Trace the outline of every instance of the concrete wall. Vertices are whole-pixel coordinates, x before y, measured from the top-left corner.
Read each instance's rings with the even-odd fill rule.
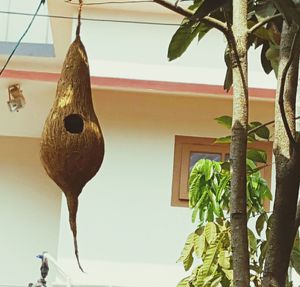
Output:
[[[36,282],[40,277],[40,260],[34,257],[44,251],[47,251],[56,256],[57,252],[59,225],[61,198],[61,194],[56,186],[47,177],[39,161],[39,139],[11,137],[0,137],[0,225],[1,229],[0,242],[0,286],[27,286],[29,282]],[[49,277],[49,281],[53,280],[55,274]]]

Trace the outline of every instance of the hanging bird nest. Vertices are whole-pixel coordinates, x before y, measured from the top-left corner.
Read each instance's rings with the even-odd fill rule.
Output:
[[[78,205],[78,197],[86,183],[96,174],[102,163],[104,155],[104,140],[98,120],[94,111],[91,94],[90,77],[87,55],[79,35],[79,29],[77,29],[77,35],[75,40],[70,47],[63,65],[61,76],[58,83],[55,100],[52,108],[45,123],[41,144],[41,160],[45,169],[48,174],[62,190],[66,196],[69,212],[69,220],[74,239],[75,252],[79,266],[81,268],[78,257],[76,221],[76,216]]]
[[[70,47],[64,63],[60,79],[58,83],[55,101],[45,124],[42,138],[41,153],[41,157],[48,175],[65,191],[79,194],[84,186],[98,171],[102,162],[104,153],[104,145],[102,133],[94,110],[91,95],[90,79],[86,53],[80,38],[77,37]]]

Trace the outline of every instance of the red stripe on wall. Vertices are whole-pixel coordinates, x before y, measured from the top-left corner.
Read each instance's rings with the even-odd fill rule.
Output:
[[[223,95],[228,96],[232,95],[232,90],[227,93],[224,91],[222,86],[218,85],[197,84],[172,82],[161,81],[143,80],[119,78],[101,77],[91,77],[91,82],[93,86],[122,88],[135,89],[159,91],[179,93],[189,93],[219,95]],[[60,74],[58,73],[53,73],[29,71],[5,70],[1,77],[10,78],[32,80],[36,81],[57,82],[59,78]],[[275,90],[271,89],[255,88],[249,88],[249,93],[250,97],[253,97],[265,99],[275,99]]]

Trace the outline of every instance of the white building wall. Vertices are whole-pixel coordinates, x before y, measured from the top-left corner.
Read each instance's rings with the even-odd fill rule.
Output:
[[[47,177],[39,161],[39,139],[11,137],[0,137],[0,226],[1,230],[0,241],[0,286],[27,286],[29,282],[36,282],[40,277],[40,272],[39,270],[41,263],[35,256],[45,251],[47,251],[56,256],[57,252],[61,199],[61,194],[56,186]],[[49,276],[49,281],[53,280],[55,274]]]
[[[40,0],[21,1],[22,0],[1,0],[1,12],[7,11],[9,13],[0,13],[0,20],[2,24],[0,28],[0,41],[18,42],[20,38],[31,21],[32,15],[20,15],[24,13],[34,14],[39,6]],[[38,16],[33,23],[29,31],[25,37],[24,36],[23,42],[30,43],[52,43],[52,34],[50,30],[50,23],[48,18]],[[39,14],[45,15],[49,14],[48,13],[47,5],[42,5],[39,10]],[[20,13],[19,15],[14,13]]]

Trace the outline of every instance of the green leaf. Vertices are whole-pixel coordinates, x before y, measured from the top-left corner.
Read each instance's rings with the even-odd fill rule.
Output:
[[[233,81],[232,65],[231,60],[231,56],[229,47],[228,44],[225,50],[224,57],[225,64],[226,62],[227,69],[223,86],[224,90],[227,92],[229,91],[232,85]],[[230,117],[231,119],[230,126],[228,126],[226,127],[230,129],[231,127],[232,118]]]
[[[198,21],[202,19],[204,17],[217,10],[227,4],[228,0],[213,0],[215,1],[208,0],[204,0],[192,17],[194,20]]]
[[[260,187],[260,191],[262,195],[261,198],[263,199],[267,199],[272,200],[272,195],[269,187],[267,182],[264,178],[260,177],[259,179]]]
[[[195,239],[194,246],[195,253],[198,258],[201,258],[206,248],[206,241],[204,233],[202,234],[198,237],[195,236],[194,239]]]
[[[254,35],[260,39],[268,41],[272,41],[272,37],[270,35],[269,30],[264,27],[260,27],[254,31]],[[250,28],[256,24],[257,24],[257,23],[251,20],[250,21],[249,19],[247,23],[249,28]]]
[[[279,50],[279,46],[275,45],[271,43],[269,48],[266,52],[266,58],[269,60],[274,71],[277,78],[278,72],[279,63],[280,57]]]
[[[192,41],[196,36],[197,34],[197,30],[195,26],[191,21],[187,21],[182,24],[175,33],[172,38],[169,45],[168,52],[168,57],[169,61],[171,61],[181,56],[186,50]]]
[[[215,223],[211,222],[210,222],[205,226],[204,231],[205,237],[209,245],[210,244],[217,238],[217,228]]]
[[[202,174],[201,173],[202,165],[204,164],[203,160],[199,160],[194,166],[191,171],[190,173],[189,180],[189,184],[190,188],[197,185],[197,181],[194,180],[199,180]]]
[[[262,229],[263,230],[264,225],[266,222],[268,218],[267,214],[265,212],[261,214],[260,214],[256,221],[256,229],[257,233],[260,237],[261,234]]]
[[[209,201],[208,207],[207,210],[207,221],[210,222],[214,221],[214,215],[212,203]]]
[[[190,287],[190,286],[189,282],[190,278],[189,276],[184,278],[175,286],[178,287]]]
[[[228,161],[224,162],[221,164],[222,169],[226,171],[227,172],[231,171],[230,170],[230,162]]]
[[[230,177],[231,179],[230,174],[223,174],[223,177],[221,179],[217,192],[217,201],[219,201],[223,198],[224,194],[228,191],[229,187]]]
[[[251,177],[250,176],[248,180],[251,182],[249,182],[252,187],[253,190],[256,191],[259,185],[259,183],[256,177],[252,176]]]
[[[268,41],[266,41],[263,45],[261,51],[260,60],[261,58],[261,63],[265,73],[268,74],[273,70],[273,68],[270,61],[267,59],[266,54],[266,53],[270,46],[269,45]]]
[[[224,269],[221,271],[223,271],[228,279],[228,280],[232,282],[233,280],[233,270],[228,270]]]
[[[216,264],[212,264],[209,270],[209,273],[207,274],[205,274],[206,270],[205,270],[203,265],[201,265],[197,274],[197,278],[195,282],[193,282],[194,286],[192,287],[199,286],[208,286],[203,284],[205,284],[209,283],[209,282],[217,273],[218,265]]]
[[[255,236],[253,232],[248,228],[248,238],[250,249],[255,252],[256,252],[257,248],[257,241]]]
[[[223,269],[230,269],[230,254],[228,250],[221,250],[219,254],[218,263]]]
[[[211,283],[210,287],[215,287],[220,286],[220,282],[222,281],[222,276],[220,275],[216,277]]]
[[[215,119],[217,122],[218,123],[224,126],[229,129],[231,129],[232,123],[232,118],[231,116],[227,116],[226,115],[216,118]]]
[[[261,21],[270,16],[274,15],[274,14],[276,11],[276,9],[271,1],[257,1],[257,3],[255,6],[255,13],[258,20],[259,21]]]
[[[227,136],[225,137],[221,137],[216,139],[214,143],[218,143],[225,144],[231,143],[231,136]]]
[[[248,171],[248,175],[253,175],[253,174],[258,172],[262,169],[266,168],[266,165],[262,165],[264,166],[260,166],[253,169],[251,169]]]
[[[299,27],[300,23],[300,20],[299,13],[295,7],[295,2],[294,4],[293,0],[272,0],[279,11],[284,17],[285,20],[290,26],[293,21],[295,21],[298,25]]]
[[[198,42],[204,37],[211,28],[205,24],[204,23],[200,23],[198,26],[197,31],[198,29]]]
[[[199,227],[194,231],[195,235],[200,236],[202,235],[204,231],[204,227],[202,226],[200,227]],[[195,240],[195,237],[194,238]]]
[[[255,134],[259,137],[263,139],[264,139],[268,140],[270,136],[270,132],[268,128],[266,126],[262,126],[262,123],[258,122],[252,122],[251,121],[250,126],[251,129],[261,126],[260,128],[255,131]]]
[[[189,206],[193,208],[194,207],[195,207],[197,203],[201,196],[201,191],[203,194],[203,190],[204,188],[206,183],[202,176],[203,171],[202,170],[206,160],[200,159],[194,166],[190,174],[189,181]],[[200,207],[200,206],[201,205],[197,206]]]
[[[194,258],[193,258],[192,254],[192,250],[191,253],[183,260],[183,264],[185,271],[188,271],[192,265],[193,263]]]
[[[203,259],[203,264],[201,268],[199,281],[204,281],[207,276],[214,273],[217,269],[218,266],[217,261],[218,255],[220,251],[221,245],[222,247],[222,242],[224,235],[224,233],[220,233],[216,239],[212,244],[210,244],[207,250]]]
[[[173,36],[170,42],[168,50],[168,57],[169,61],[171,61],[179,57],[184,53],[198,33],[202,34],[201,35],[200,40],[210,29],[211,28],[205,25],[207,24],[202,23],[198,23],[196,24],[192,21],[187,20],[185,19],[183,23],[178,29]]]
[[[208,209],[207,206],[204,206],[202,210],[199,210],[202,212],[199,212],[199,219],[200,225],[203,225],[206,220],[207,222],[207,213]]]
[[[233,75],[232,68],[230,67],[228,67],[226,71],[226,73],[223,85],[223,89],[227,92],[229,92],[230,88],[232,87],[233,81]]]
[[[256,169],[256,165],[255,164],[251,159],[247,158],[246,157],[246,162],[247,168],[251,170],[251,171]]]
[[[193,258],[192,254],[194,249],[194,238],[195,234],[194,232],[190,234],[187,239],[184,247],[181,253],[181,255],[177,262],[183,262],[184,267],[185,271],[189,270],[193,262]]]
[[[201,4],[202,6],[202,4],[204,0],[194,0],[192,6],[191,4],[188,8],[189,10],[193,10],[197,9]]]
[[[203,169],[205,177],[205,180],[208,181],[212,178],[214,170],[213,167],[213,162],[209,160],[205,159],[205,164],[203,165]]]
[[[252,174],[249,176],[247,176],[247,196],[248,214],[254,214],[258,212],[260,213],[263,212],[263,206],[262,204],[264,199],[266,199],[269,191],[265,180],[261,177],[259,173],[255,173],[257,174]],[[260,220],[263,220],[260,216],[258,223],[257,221],[258,227],[259,228],[260,226]],[[267,216],[266,219],[267,221]]]
[[[296,272],[300,275],[300,251],[293,249],[291,253],[291,263]]]
[[[255,162],[262,163],[266,163],[267,161],[267,155],[265,151],[257,149],[248,149],[247,152],[247,158]]]
[[[214,213],[219,217],[223,217],[223,213],[222,209],[221,209],[219,204],[216,200],[216,197],[214,193],[209,190],[208,189],[208,194],[210,199],[211,205],[212,203]]]
[[[200,285],[206,286],[210,286],[209,282],[214,278],[215,274],[212,274],[210,275],[205,278],[204,279],[203,284]]]
[[[218,175],[217,177],[218,173],[216,170],[215,165],[214,167],[214,174],[211,180],[210,181],[211,186],[210,190],[215,194],[218,188],[219,184]]]
[[[192,221],[194,224],[196,217],[198,209],[199,211],[199,215],[203,214],[205,211],[206,210],[202,209],[203,202],[205,202],[207,196],[208,190],[209,189],[206,188],[202,189],[202,193],[200,198],[195,207],[194,208],[192,215]]]
[[[263,241],[260,246],[259,264],[261,266],[263,266],[263,263],[265,259],[266,252],[268,247],[268,243],[267,241]]]
[[[299,231],[297,231],[294,242],[293,249],[300,251],[300,242]]]
[[[218,162],[213,161],[213,165],[214,165],[215,172],[220,173],[222,170],[221,164],[222,163]]]
[[[194,223],[196,219],[196,217],[199,211],[199,207],[201,203],[200,200],[199,200],[196,205],[193,209],[192,216],[192,223]]]

